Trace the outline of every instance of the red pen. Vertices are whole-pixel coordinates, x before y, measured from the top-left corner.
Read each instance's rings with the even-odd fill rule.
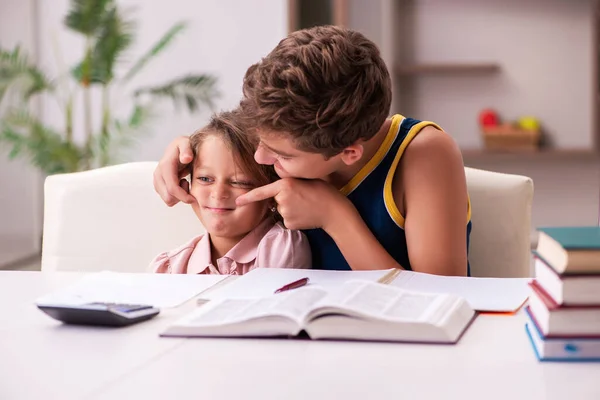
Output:
[[[303,286],[307,284],[310,278],[306,277],[304,278],[303,278],[283,286],[274,292],[275,294],[293,289],[295,289]]]

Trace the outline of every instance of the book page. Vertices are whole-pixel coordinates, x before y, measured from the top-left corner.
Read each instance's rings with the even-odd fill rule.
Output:
[[[395,321],[428,321],[432,319],[434,312],[438,309],[440,304],[447,300],[447,296],[428,293],[415,293],[402,290],[387,285],[369,282],[353,281],[346,284],[323,299],[316,307],[331,308],[338,308],[374,318]]]
[[[233,299],[213,300],[200,307],[183,323],[190,325],[220,325],[236,323],[258,318],[277,316],[281,316],[289,318],[301,325],[303,318],[315,304],[325,296],[327,292],[316,288],[303,288],[268,297],[255,299]]]
[[[362,271],[307,270],[303,269],[266,268],[257,268],[227,284],[203,296],[202,298],[211,300],[231,298],[254,298],[270,296],[278,289],[287,284],[306,277],[310,279],[306,287],[317,287],[328,289],[339,287],[349,280],[357,279],[374,282],[386,275],[390,270]]]
[[[105,271],[87,275],[72,285],[41,297],[36,300],[36,304],[47,304],[78,305],[93,302],[103,302],[150,305],[161,308],[176,307],[226,278],[224,275],[197,275],[175,274],[133,273],[125,273]]]
[[[472,308],[478,311],[509,312],[515,311],[527,300],[529,293],[528,283],[531,278],[486,278],[443,276],[407,271],[403,271],[389,285],[412,291],[432,293],[447,293],[457,295],[464,298]]]

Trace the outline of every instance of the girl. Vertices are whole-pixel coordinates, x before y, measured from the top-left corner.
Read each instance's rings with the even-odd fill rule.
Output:
[[[186,188],[195,199],[192,207],[207,233],[194,238],[179,248],[159,254],[151,263],[151,270],[160,273],[184,273],[195,274],[204,273],[241,275],[255,268],[263,267],[278,268],[310,268],[311,256],[308,240],[301,231],[287,230],[278,220],[274,202],[267,200],[236,208],[236,198],[252,189],[275,181],[277,177],[272,166],[258,165],[254,160],[255,144],[243,129],[239,112],[233,111],[214,115],[209,124],[192,135],[190,141],[194,156],[191,178],[191,185]]]

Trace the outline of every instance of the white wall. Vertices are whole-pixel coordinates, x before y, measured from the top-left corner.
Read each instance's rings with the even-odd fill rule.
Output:
[[[454,136],[464,149],[479,147],[481,143],[477,124],[477,113],[485,107],[495,107],[504,118],[513,119],[525,114],[538,116],[557,146],[564,148],[584,148],[592,145],[592,96],[595,91],[593,75],[593,0],[566,1],[562,0],[414,0],[414,9],[405,11],[414,15],[414,47],[411,51],[415,62],[498,62],[501,69],[499,73],[476,75],[471,74],[459,75],[420,76],[412,78],[416,87],[410,95],[410,102],[416,118],[435,120]],[[397,37],[396,50],[403,51],[402,37]]]
[[[396,80],[395,98],[392,111],[438,122],[455,137],[463,148],[480,147],[477,114],[483,107],[496,107],[506,119],[515,118],[522,114],[533,114],[540,118],[559,146],[566,148],[580,148],[592,145],[592,109],[591,97],[594,93],[592,0],[565,1],[561,0],[401,0],[375,0],[367,3],[360,0],[349,0],[349,26],[366,34],[379,46],[390,68],[401,59],[410,62],[498,62],[502,68],[499,73],[475,75],[471,74],[459,75],[447,74],[414,76],[409,79],[414,86],[404,97]],[[575,156],[533,157],[475,156],[464,159],[467,166],[502,172],[526,175],[533,178],[535,189],[532,220],[532,232],[538,226],[578,224],[591,225],[597,224],[600,192],[600,162],[590,157],[579,159]]]
[[[465,164],[472,167],[495,171],[530,176],[534,181],[534,199],[532,209],[532,235],[535,240],[535,231],[537,227],[547,226],[596,225],[599,217],[600,189],[600,161],[587,158],[576,159],[576,157],[564,159],[543,158],[539,159],[493,157],[473,159],[466,157]]]
[[[25,161],[18,160],[8,161],[7,152],[0,147],[0,267],[35,254],[40,248],[41,222],[41,179],[38,173]],[[27,0],[1,0],[0,5],[0,46],[7,49],[11,49],[20,42],[24,50],[31,52],[34,58],[34,31],[32,22],[33,10],[33,1]]]
[[[501,70],[494,74],[421,76],[414,78],[415,88],[410,95],[415,117],[435,120],[452,134],[463,148],[479,147],[481,143],[476,114],[485,107],[495,107],[504,118],[513,119],[525,114],[538,116],[555,145],[561,148],[587,148],[593,145],[592,97],[595,93],[593,35],[593,1],[531,0],[482,1],[474,0],[416,0],[414,10],[416,17],[412,56],[416,62],[468,62],[489,61],[499,63]],[[595,225],[598,220],[600,165],[597,161],[572,157],[539,158],[533,157],[513,158],[492,157],[466,161],[467,165],[490,170],[526,175],[533,178],[535,189],[531,230],[541,226],[556,225]]]
[[[242,79],[246,69],[275,46],[287,33],[287,2],[278,0],[257,0],[249,1],[227,0],[180,0],[160,1],[120,0],[119,4],[133,9],[131,14],[138,22],[139,29],[135,49],[128,57],[130,64],[151,45],[173,24],[183,19],[189,22],[188,28],[171,47],[144,70],[132,84],[132,88],[160,83],[188,72],[205,72],[217,75],[219,79],[219,89],[223,96],[216,101],[217,109],[234,107],[240,99]],[[66,65],[72,65],[81,58],[83,43],[63,29],[62,23],[68,4],[67,0],[40,1],[40,15],[39,28],[41,32],[40,59],[50,70],[57,71],[53,47],[53,40],[59,43]],[[208,112],[191,116],[185,112],[176,113],[167,103],[162,111],[165,116],[156,122],[137,148],[130,155],[130,160],[157,160],[162,154],[167,144],[177,136],[190,133],[205,123],[208,117]],[[47,101],[44,105],[44,119],[61,126],[63,119],[55,103]],[[124,101],[118,111],[123,112],[127,110],[128,102]],[[81,132],[81,110],[79,108],[77,126]]]

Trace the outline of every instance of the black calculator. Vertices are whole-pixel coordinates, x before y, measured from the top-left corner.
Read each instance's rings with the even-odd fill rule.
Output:
[[[159,314],[159,309],[149,305],[124,304],[118,303],[94,302],[85,304],[75,305],[36,304],[38,308],[51,317],[66,324],[106,326],[119,327],[130,325],[150,319]]]

